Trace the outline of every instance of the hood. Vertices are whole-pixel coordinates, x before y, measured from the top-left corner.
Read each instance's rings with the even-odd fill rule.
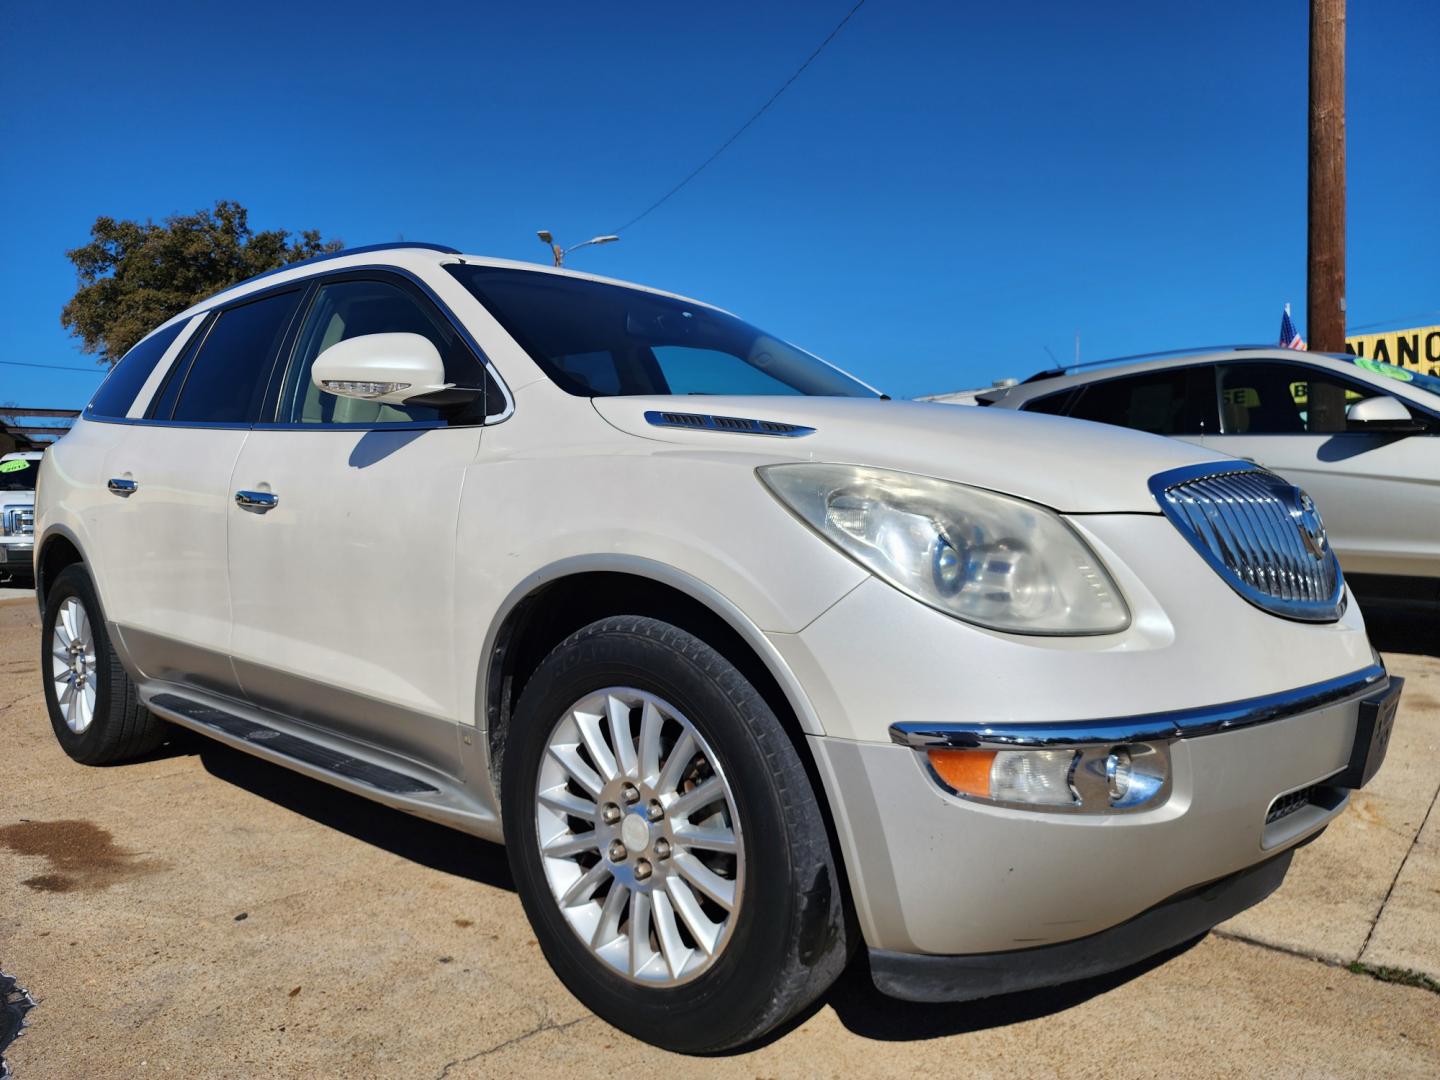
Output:
[[[652,396],[594,398],[594,407],[611,426],[644,439],[708,450],[733,449],[785,460],[853,463],[922,474],[1013,495],[1068,513],[1160,513],[1146,482],[1155,472],[1226,458],[1185,443],[1112,426],[1033,413],[933,403],[851,398],[787,397]],[[813,433],[787,439],[715,429],[656,426],[645,418],[649,411],[736,417],[814,428]]]

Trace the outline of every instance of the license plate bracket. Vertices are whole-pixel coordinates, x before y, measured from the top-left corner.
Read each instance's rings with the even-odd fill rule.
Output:
[[[1356,737],[1348,767],[1330,783],[1342,788],[1358,789],[1366,785],[1373,777],[1385,759],[1393,728],[1404,679],[1391,675],[1387,687],[1361,700],[1357,714]]]

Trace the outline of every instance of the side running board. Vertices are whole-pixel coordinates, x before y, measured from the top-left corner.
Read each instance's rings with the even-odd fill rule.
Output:
[[[201,729],[209,729],[263,749],[264,755],[286,758],[389,794],[403,796],[427,796],[441,793],[436,787],[412,776],[357,758],[223,710],[170,693],[160,693],[150,700],[150,705],[163,713],[171,713]]]

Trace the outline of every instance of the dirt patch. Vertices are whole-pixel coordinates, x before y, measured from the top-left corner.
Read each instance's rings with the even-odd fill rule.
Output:
[[[1383,818],[1378,807],[1367,792],[1359,791],[1354,791],[1351,796],[1350,811],[1357,819],[1369,825],[1386,827],[1386,823]]]
[[[21,883],[36,891],[49,892],[97,891],[121,881],[156,872],[165,868],[164,860],[143,858],[144,853],[129,852],[116,847],[109,831],[82,819],[49,822],[25,821],[0,828],[0,847],[20,856],[43,857],[49,861],[51,872],[26,879]]]

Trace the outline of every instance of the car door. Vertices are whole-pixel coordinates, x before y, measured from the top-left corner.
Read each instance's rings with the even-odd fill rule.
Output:
[[[1217,365],[1221,405],[1221,433],[1205,439],[1205,445],[1222,453],[1255,461],[1305,489],[1316,503],[1346,573],[1412,576],[1440,576],[1440,446],[1434,434],[1409,434],[1370,430],[1349,422],[1345,413],[1356,401],[1384,395],[1384,389],[1299,360],[1230,361]]]
[[[295,286],[249,297],[215,311],[189,336],[142,415],[128,418],[106,459],[105,512],[95,514],[94,540],[104,548],[98,554],[108,618],[117,626],[127,653],[145,678],[180,683],[223,694],[239,693],[229,657],[230,601],[227,571],[227,525],[231,474],[251,424],[260,413],[280,344],[287,336],[304,290]]]
[[[484,386],[484,368],[449,317],[414,283],[399,275],[375,271],[330,276],[318,284],[302,317],[272,419],[254,429],[235,463],[229,514],[229,578],[233,601],[231,653],[244,694],[257,705],[449,772],[458,772],[459,740],[456,718],[473,698],[476,673],[460,663],[454,646],[456,529],[463,476],[478,454],[484,400],[457,414],[430,408],[398,407],[322,393],[311,381],[311,366],[326,347],[363,334],[409,332],[429,337],[445,360],[447,381],[463,386]]]

